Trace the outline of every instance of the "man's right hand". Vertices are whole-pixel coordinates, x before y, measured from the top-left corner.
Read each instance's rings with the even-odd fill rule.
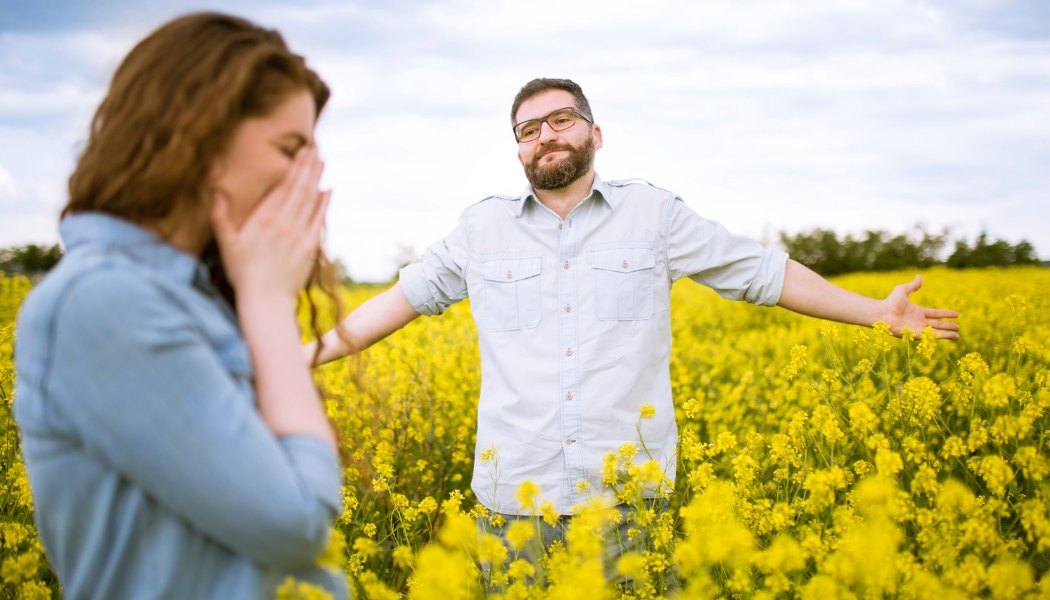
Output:
[[[303,359],[308,365],[315,367],[364,350],[403,327],[420,315],[408,301],[399,283],[395,283],[391,288],[368,300],[350,314],[339,326],[343,333],[333,329],[320,338],[323,344],[320,354],[314,359],[317,341],[302,346]]]

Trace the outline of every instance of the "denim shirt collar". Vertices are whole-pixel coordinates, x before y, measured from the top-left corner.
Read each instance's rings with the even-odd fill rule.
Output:
[[[106,214],[86,211],[64,218],[59,225],[59,231],[67,252],[74,252],[78,249],[95,246],[118,251],[163,277],[176,281],[195,284],[202,278],[208,281],[208,270],[201,261],[177,249],[140,225]]]
[[[592,197],[596,197],[604,200],[611,208],[615,210],[617,202],[609,192],[609,188],[607,184],[601,180],[599,173],[595,172],[593,181],[590,193],[584,201]],[[531,184],[527,184],[522,194],[514,216],[519,218],[522,214],[525,206],[530,198],[534,201],[538,203],[540,202],[535,194]]]

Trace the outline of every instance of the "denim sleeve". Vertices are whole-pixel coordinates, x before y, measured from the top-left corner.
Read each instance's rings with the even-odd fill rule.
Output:
[[[407,299],[417,312],[426,316],[440,315],[453,304],[466,298],[468,294],[466,280],[469,251],[469,238],[467,224],[461,219],[459,225],[444,239],[431,245],[424,253],[420,261],[406,266],[400,271],[399,281]]]
[[[755,305],[772,306],[778,302],[783,284],[787,255],[782,251],[765,247],[747,236],[732,234],[719,223],[705,219],[688,207],[678,197],[672,202],[667,240],[667,251],[669,271],[672,281],[685,277],[711,288],[723,298],[746,301]]]
[[[209,537],[260,564],[275,568],[294,568],[312,564],[327,545],[330,522],[341,506],[341,472],[335,452],[321,440],[304,435],[276,438],[257,413],[250,384],[237,382],[188,313],[156,286],[136,273],[111,270],[88,274],[73,284],[55,310],[49,374],[44,384],[48,400],[71,424],[87,454],[112,467],[160,505]]]

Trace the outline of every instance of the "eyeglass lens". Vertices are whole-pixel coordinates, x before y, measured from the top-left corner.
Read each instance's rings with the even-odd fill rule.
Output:
[[[554,131],[563,131],[573,126],[576,121],[576,115],[571,109],[567,108],[553,112],[546,117],[546,121]],[[519,142],[526,142],[531,141],[539,137],[542,123],[540,119],[533,119],[517,125],[516,131]]]

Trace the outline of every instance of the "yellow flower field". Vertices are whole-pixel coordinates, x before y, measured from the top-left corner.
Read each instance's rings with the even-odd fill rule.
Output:
[[[474,432],[480,373],[475,331],[465,302],[441,317],[419,320],[362,355],[320,368],[316,374],[345,453],[345,508],[323,563],[345,570],[360,598],[597,598],[1048,598],[1050,593],[1050,270],[1033,267],[971,271],[928,270],[917,303],[959,310],[963,339],[958,343],[900,340],[879,330],[837,325],[723,300],[689,281],[674,286],[672,379],[680,431],[678,482],[663,478],[664,468],[629,441],[607,455],[602,475],[608,489],[590,490],[593,500],[571,522],[565,542],[544,549],[530,524],[509,526],[505,540],[478,533],[477,519],[501,520],[473,503],[468,482],[475,459],[499,464],[498,448],[474,449]],[[11,416],[11,325],[29,281],[0,278],[0,594],[0,598],[56,598],[58,589],[36,538],[31,503]],[[835,283],[880,298],[914,273],[841,276]],[[307,584],[288,580],[278,598],[323,598]],[[358,305],[381,288],[365,287],[347,290],[348,305]],[[648,489],[668,498],[668,510],[653,509],[641,496]],[[538,491],[529,483],[516,492],[527,506]],[[638,422],[653,415],[653,406],[639,406]],[[534,506],[538,518],[554,517],[543,504]],[[629,511],[608,508],[615,501],[627,503]]]

